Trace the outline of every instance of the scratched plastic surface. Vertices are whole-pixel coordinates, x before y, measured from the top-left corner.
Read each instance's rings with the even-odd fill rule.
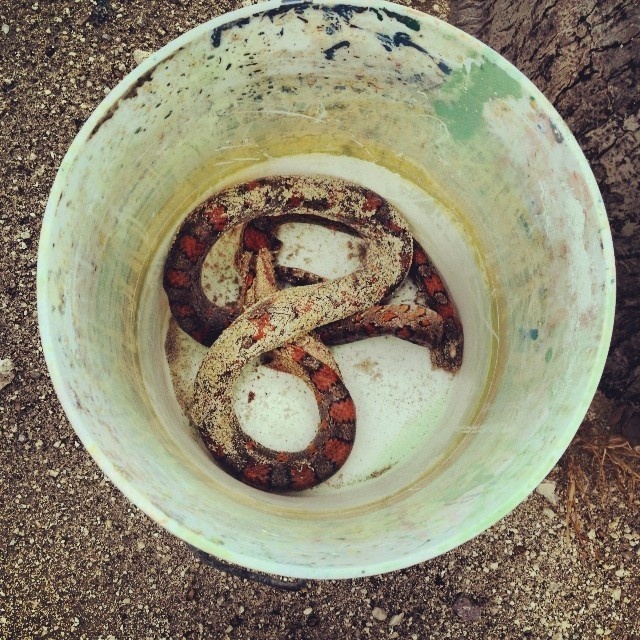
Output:
[[[611,335],[615,285],[611,239],[603,204],[590,169],[563,121],[533,85],[497,54],[462,32],[416,11],[383,2],[362,4],[274,2],[245,8],[194,29],[149,58],[110,93],[82,129],[62,163],[45,213],[38,265],[38,305],[43,348],[56,390],[76,431],[101,468],[131,500],[164,527],[190,543],[225,560],[263,571],[300,577],[333,578],[382,573],[427,560],[477,535],[521,502],[557,461],[583,418],[601,374]],[[253,175],[316,171],[345,177],[374,188],[401,208],[441,271],[459,307],[465,330],[465,360],[454,379],[439,376],[402,344],[370,341],[337,349],[341,366],[359,392],[376,384],[371,363],[378,363],[381,401],[373,391],[363,400],[362,436],[341,478],[293,498],[256,492],[225,475],[210,460],[189,427],[177,397],[164,347],[169,318],[158,273],[172,233],[188,210],[222,185]],[[266,420],[245,415],[249,428],[265,429]],[[251,388],[268,395],[270,382],[265,385],[238,389],[239,398]],[[279,439],[277,419],[262,437]]]

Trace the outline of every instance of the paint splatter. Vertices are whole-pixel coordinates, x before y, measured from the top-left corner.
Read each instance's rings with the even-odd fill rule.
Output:
[[[480,65],[472,65],[470,69],[464,68],[457,70],[450,75],[448,81],[442,88],[441,94],[445,97],[434,102],[435,112],[447,125],[452,137],[460,141],[468,140],[471,136],[483,126],[483,109],[486,102],[492,100],[510,97],[521,98],[521,88],[517,80],[495,64],[488,61]]]
[[[336,52],[342,48],[349,48],[351,43],[347,40],[344,40],[323,51],[324,55],[327,60],[333,60]]]

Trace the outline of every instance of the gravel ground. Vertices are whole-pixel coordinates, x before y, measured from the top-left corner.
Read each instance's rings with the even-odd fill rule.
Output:
[[[612,481],[598,491],[579,492],[572,517],[579,529],[566,526],[567,465],[562,463],[525,503],[480,537],[428,563],[388,575],[356,580],[309,583],[299,592],[282,591],[225,574],[203,565],[182,542],[170,536],[124,499],[99,470],[75,436],[58,403],[47,374],[37,334],[35,281],[37,241],[46,199],[59,163],[79,128],[108,91],[144,56],[200,22],[232,8],[231,3],[177,0],[157,2],[99,0],[11,1],[0,6],[0,129],[2,181],[0,219],[0,638],[154,638],[326,638],[528,638],[579,639],[605,637],[640,640],[640,500]],[[605,432],[616,411],[609,401],[598,395],[589,414],[589,422]],[[413,3],[446,18],[447,3]]]

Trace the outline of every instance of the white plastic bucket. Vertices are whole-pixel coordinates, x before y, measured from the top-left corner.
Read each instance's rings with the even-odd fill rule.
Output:
[[[421,12],[381,1],[315,4],[283,1],[246,7],[196,28],[152,55],[111,92],[79,133],[60,167],[45,214],[38,263],[38,309],[44,352],[57,393],[79,437],[108,477],[141,509],[176,536],[224,560],[271,573],[310,578],[346,578],[390,571],[432,558],[482,532],[522,501],[557,462],[583,418],[601,375],[611,335],[615,286],[613,254],[607,219],[594,178],[576,142],[556,112],[535,87],[499,55],[467,35]],[[338,481],[294,496],[272,495],[249,488],[218,470],[194,435],[176,397],[164,351],[169,314],[159,278],[167,246],[180,220],[201,200],[224,185],[268,173],[336,174],[366,184],[396,203],[440,269],[460,310],[465,331],[465,355],[461,372],[446,380],[425,369],[424,375],[405,375],[415,357],[394,339],[353,346],[359,359],[375,352],[385,391],[362,392],[364,417],[352,456]],[[345,350],[343,371],[356,390],[372,387],[352,366]],[[410,395],[388,391],[395,375],[413,385]]]

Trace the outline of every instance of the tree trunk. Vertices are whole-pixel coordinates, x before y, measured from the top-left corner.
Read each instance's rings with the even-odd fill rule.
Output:
[[[593,169],[607,209],[615,247],[618,282],[616,318],[612,343],[600,388],[608,395],[626,403],[640,405],[640,150],[639,88],[640,84],[640,6],[636,0],[491,0],[451,0],[450,22],[497,50],[531,79],[553,104],[574,133]]]

